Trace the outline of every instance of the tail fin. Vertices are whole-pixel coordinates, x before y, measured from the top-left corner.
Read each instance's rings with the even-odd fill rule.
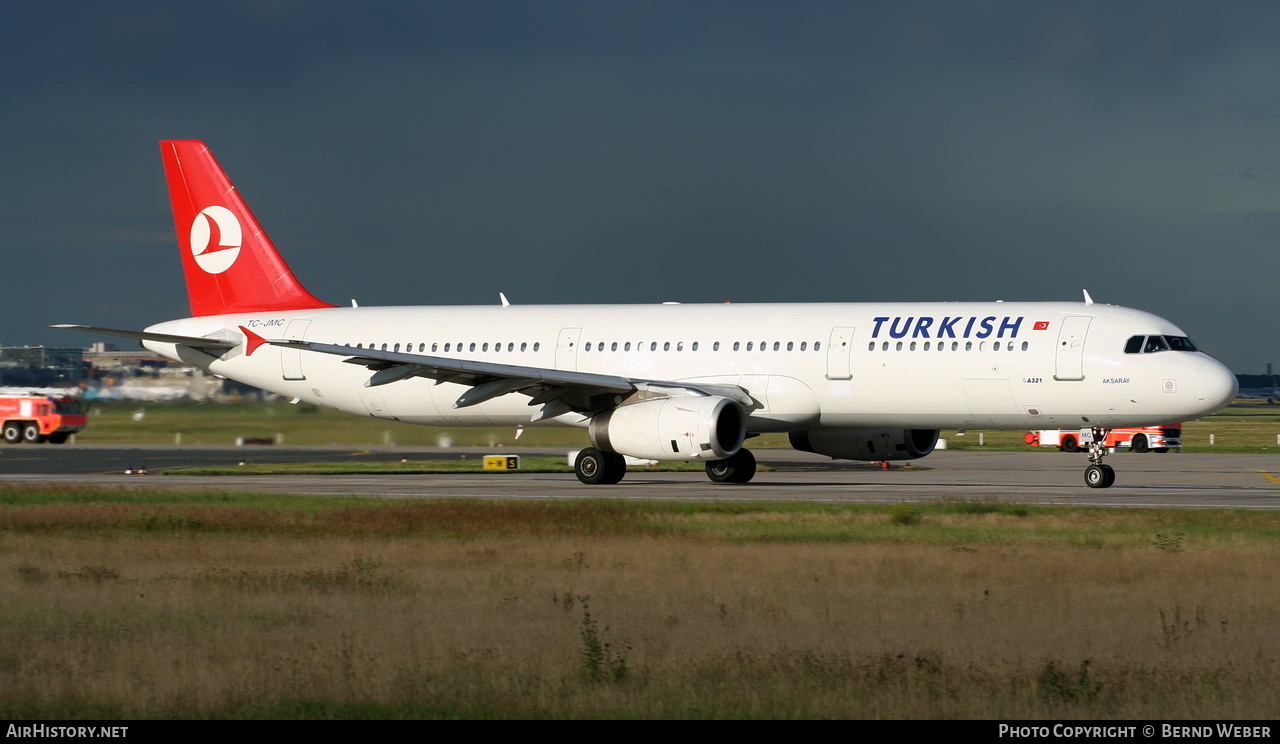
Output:
[[[312,296],[296,279],[206,145],[195,140],[168,140],[160,143],[191,308],[194,316],[249,312],[291,310],[334,307]]]

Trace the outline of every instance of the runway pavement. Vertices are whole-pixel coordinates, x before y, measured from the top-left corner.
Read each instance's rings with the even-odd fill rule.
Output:
[[[915,502],[942,499],[996,499],[1028,504],[1201,508],[1220,507],[1280,509],[1280,455],[1118,454],[1106,459],[1118,471],[1116,486],[1106,490],[1089,489],[1083,484],[1084,455],[1053,452],[937,452],[905,468],[898,462],[888,471],[786,450],[756,450],[757,459],[778,469],[759,473],[751,484],[740,486],[714,484],[698,473],[656,473],[633,467],[618,486],[583,486],[570,474],[493,473],[430,475],[225,476],[221,477],[123,475],[124,469],[145,465],[154,473],[164,468],[237,462],[353,461],[477,457],[487,454],[565,454],[557,452],[509,449],[494,451],[418,448],[231,448],[19,445],[0,449],[0,484],[49,483],[176,489],[196,488],[230,492],[270,492],[398,498],[462,498],[517,499],[584,498],[816,501],[839,502]]]

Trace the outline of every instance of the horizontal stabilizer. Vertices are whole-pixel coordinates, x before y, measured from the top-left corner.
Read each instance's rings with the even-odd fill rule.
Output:
[[[60,329],[67,329],[135,339],[140,341],[147,340],[186,346],[199,349],[230,349],[241,345],[241,342],[218,337],[199,337],[109,328],[75,324],[56,324],[49,327]]]

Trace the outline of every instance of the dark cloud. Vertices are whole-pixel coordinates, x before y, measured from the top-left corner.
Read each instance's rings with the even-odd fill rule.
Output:
[[[1280,101],[1280,12],[1265,4],[1137,3],[750,2],[243,2],[227,3],[124,2],[17,5],[0,28],[6,88],[1,250],[9,263],[32,261],[56,269],[58,291],[8,273],[0,288],[9,306],[33,309],[0,317],[0,343],[77,343],[42,326],[64,320],[135,326],[186,313],[156,140],[197,137],[209,142],[291,263],[314,293],[340,303],[353,296],[364,304],[491,303],[501,290],[519,302],[1075,299],[1085,287],[1100,301],[1141,307],[1168,316],[1239,371],[1257,371],[1280,356],[1270,322],[1280,151],[1272,132]]]

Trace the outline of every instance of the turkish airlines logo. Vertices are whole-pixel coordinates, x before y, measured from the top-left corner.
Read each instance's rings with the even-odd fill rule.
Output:
[[[192,223],[190,235],[190,248],[193,256],[200,268],[209,274],[220,274],[229,269],[237,259],[242,245],[242,231],[239,221],[229,209],[221,206],[210,206],[198,213]]]

